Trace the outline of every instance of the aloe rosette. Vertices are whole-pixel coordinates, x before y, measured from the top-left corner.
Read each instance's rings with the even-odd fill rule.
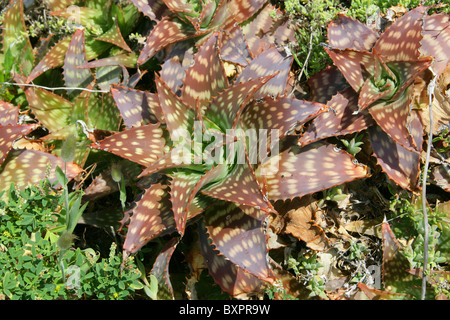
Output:
[[[424,128],[422,111],[415,104],[415,96],[424,88],[423,84],[429,77],[427,73],[430,66],[436,67],[442,73],[442,65],[448,64],[449,56],[438,49],[431,49],[432,38],[435,45],[441,43],[445,48],[449,43],[445,40],[449,33],[440,25],[445,19],[445,14],[427,16],[428,8],[422,6],[408,12],[393,23],[380,35],[362,23],[340,13],[328,26],[328,45],[325,49],[346,81],[348,88],[344,89],[345,85],[330,81],[336,74],[336,69],[328,69],[310,81],[315,97],[328,97],[326,104],[333,105],[334,114],[328,113],[320,116],[299,141],[303,145],[328,137],[348,134],[368,130],[370,142],[375,156],[382,170],[401,187],[411,190],[417,189]],[[432,37],[432,31],[424,25],[424,21],[438,26],[434,33],[442,29],[438,37]],[[327,93],[323,87],[324,80],[331,85],[326,87]]]
[[[129,221],[124,247],[126,255],[133,254],[154,238],[169,234],[174,236],[165,246],[155,261],[152,272],[162,284],[171,289],[168,273],[171,256],[190,223],[198,223],[200,247],[210,275],[222,290],[234,296],[258,291],[267,283],[273,283],[275,277],[268,262],[266,226],[269,213],[276,213],[272,205],[273,201],[299,197],[356,179],[366,177],[366,167],[355,163],[350,155],[323,141],[304,148],[297,148],[288,134],[299,124],[310,120],[328,109],[326,105],[286,97],[287,72],[292,64],[292,57],[283,57],[274,47],[250,61],[232,84],[226,76],[220,54],[223,34],[217,32],[208,38],[194,57],[194,64],[186,70],[185,75],[175,75],[173,69],[163,69],[160,76],[156,75],[156,94],[115,85],[111,90],[127,128],[95,144],[91,148],[103,150],[140,164],[143,168],[140,178],[156,173],[162,174],[162,178],[144,191],[124,217],[123,226]],[[267,132],[272,133],[260,141],[251,139],[251,133]],[[161,80],[167,76],[166,72],[183,80],[169,84]],[[282,63],[273,63],[274,59]]]

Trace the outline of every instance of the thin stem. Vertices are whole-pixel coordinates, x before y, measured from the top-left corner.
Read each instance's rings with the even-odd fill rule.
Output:
[[[51,91],[58,90],[78,90],[91,92],[98,93],[107,93],[110,91],[102,90],[96,90],[83,88],[75,87],[49,87],[32,84],[15,83],[5,82],[1,82],[0,84],[5,85],[23,86],[40,88]]]
[[[429,101],[429,128],[427,148],[425,165],[423,170],[422,193],[422,209],[423,213],[424,235],[424,256],[422,278],[422,284],[421,299],[425,301],[426,289],[426,282],[428,259],[429,232],[428,217],[426,198],[426,194],[427,178],[430,159],[431,148],[433,136],[433,115],[432,104],[435,86],[436,86],[437,76],[431,68],[429,68],[432,73],[434,77],[430,82],[427,88],[427,90]]]

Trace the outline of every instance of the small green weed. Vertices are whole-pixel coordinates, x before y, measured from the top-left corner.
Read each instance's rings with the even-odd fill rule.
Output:
[[[65,216],[60,214],[64,199],[46,179],[36,186],[31,186],[22,191],[17,191],[12,185],[9,191],[8,202],[0,201],[0,269],[0,299],[29,300],[68,299],[128,299],[136,290],[143,289],[143,285],[139,280],[141,273],[132,259],[122,265],[122,254],[117,252],[116,243],[112,244],[109,257],[100,259],[100,254],[89,248],[83,250],[71,246],[62,252],[58,245],[59,236],[66,228]]]

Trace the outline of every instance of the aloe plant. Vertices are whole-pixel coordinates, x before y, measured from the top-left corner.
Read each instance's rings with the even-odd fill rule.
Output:
[[[304,145],[324,138],[360,132],[367,129],[373,153],[382,169],[398,186],[411,190],[417,190],[420,170],[420,154],[422,147],[424,128],[422,110],[413,107],[424,86],[430,78],[427,69],[433,67],[439,75],[450,58],[448,54],[443,54],[437,47],[447,45],[445,37],[448,33],[443,25],[448,16],[444,14],[427,15],[427,7],[421,6],[408,12],[393,23],[380,35],[362,23],[340,13],[328,26],[328,45],[325,49],[347,83],[340,81],[329,81],[334,78],[341,79],[335,68],[330,68],[310,80],[314,97],[320,98],[327,97],[327,104],[332,105],[335,112],[321,115],[298,141]],[[426,27],[426,23],[436,25],[435,32]],[[324,82],[330,85],[323,87]],[[436,46],[432,48],[431,43]]]
[[[142,64],[161,50],[170,45],[189,39],[195,38],[195,42],[199,45],[210,35],[215,31],[224,30],[228,31],[232,29],[235,24],[240,24],[252,18],[267,1],[265,0],[250,1],[220,0],[212,0],[204,1],[200,0],[188,1],[177,1],[169,0],[155,1],[151,0],[143,1],[133,0],[133,2],[143,14],[158,22],[148,36],[147,41],[138,58],[138,65]]]
[[[169,85],[162,79],[166,70],[155,76],[157,93],[151,93],[116,85],[111,89],[127,128],[100,141],[90,147],[112,153],[141,165],[143,169],[140,178],[159,172],[163,176],[143,192],[121,222],[127,229],[124,249],[128,255],[136,252],[151,240],[169,234],[173,237],[163,248],[154,265],[152,271],[162,285],[171,290],[168,268],[172,254],[186,230],[187,225],[197,223],[201,250],[210,274],[224,291],[234,296],[258,291],[267,283],[273,283],[275,277],[267,259],[268,249],[265,232],[268,213],[276,214],[272,201],[289,199],[329,188],[367,175],[366,167],[355,163],[352,156],[328,143],[321,142],[302,148],[297,147],[289,134],[297,126],[328,110],[326,105],[288,97],[287,74],[292,62],[292,57],[285,58],[274,47],[250,61],[232,84],[226,76],[220,54],[223,34],[218,31],[206,39],[195,56],[193,65],[186,70],[185,75],[171,74],[182,79],[181,86],[175,82]],[[263,142],[252,140],[250,133],[267,132],[271,133]]]

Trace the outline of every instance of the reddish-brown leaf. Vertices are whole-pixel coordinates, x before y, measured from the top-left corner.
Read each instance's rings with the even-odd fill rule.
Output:
[[[332,97],[330,101],[326,103],[330,108],[328,112],[324,112],[318,115],[313,121],[302,136],[298,141],[298,144],[304,146],[310,143],[329,137],[350,134],[355,132],[359,132],[366,129],[374,123],[373,119],[364,111],[358,113],[358,96],[353,89],[348,87],[348,88]]]
[[[137,62],[139,66],[142,65],[156,53],[162,49],[169,45],[192,37],[201,35],[205,33],[205,31],[200,34],[196,34],[194,30],[186,30],[182,24],[178,22],[173,21],[166,17],[164,17],[154,28],[151,32],[143,49],[142,49]]]
[[[273,210],[272,206],[268,200],[266,195],[259,184],[250,165],[247,162],[242,164],[237,163],[232,170],[227,176],[216,183],[203,189],[202,193],[211,197],[219,199],[233,202],[258,209],[268,212]]]
[[[22,189],[31,184],[36,184],[45,179],[48,178],[51,183],[56,183],[55,167],[58,166],[66,169],[66,176],[70,180],[79,174],[84,170],[81,167],[71,162],[66,163],[60,158],[42,151],[32,150],[14,150],[9,153],[7,158],[3,164],[3,169],[0,178],[0,190],[7,190],[13,182],[18,188]]]
[[[163,122],[163,117],[161,108],[159,102],[158,96],[146,91],[141,91],[117,85],[113,85],[111,88],[111,93],[123,119],[125,126],[129,128],[137,126],[145,125],[149,123]]]
[[[223,38],[221,49],[221,56],[223,61],[225,61],[238,64],[244,67],[252,60],[252,57],[248,47],[243,33],[240,27],[237,25],[227,32],[224,33]]]
[[[150,274],[154,275],[158,281],[159,286],[158,291],[158,295],[161,295],[161,290],[164,294],[167,289],[171,298],[173,299],[174,295],[173,287],[172,286],[169,275],[169,264],[172,256],[180,240],[178,237],[174,237],[165,244],[163,248],[158,255],[154,263]]]
[[[417,146],[411,136],[409,128],[408,117],[410,113],[409,109],[412,97],[411,95],[413,88],[411,85],[399,98],[393,101],[386,101],[380,102],[372,106],[368,109],[369,113],[380,127],[385,132],[397,143],[409,150],[417,150],[421,146]]]
[[[449,15],[443,13],[424,17],[423,38],[421,44],[420,51],[423,56],[431,56],[434,60],[432,66],[434,72],[438,75],[443,73],[450,60],[450,38]]]
[[[228,81],[222,63],[219,50],[220,34],[215,32],[200,48],[199,51],[195,56],[193,66],[187,69],[182,92],[182,98],[185,103],[190,106],[195,106],[198,99],[201,106],[203,105],[225,88],[228,87]]]
[[[385,287],[391,286],[394,292],[398,290],[405,290],[405,284],[414,278],[407,272],[410,268],[410,264],[407,258],[402,254],[400,245],[393,233],[388,223],[385,220],[382,224],[383,246],[383,254],[382,277]]]
[[[159,21],[161,18],[167,11],[168,10],[163,0],[131,0],[136,7],[145,15],[149,17],[150,19]]]
[[[389,178],[403,188],[411,190],[416,190],[417,188],[418,177],[420,172],[419,167],[420,155],[415,151],[409,151],[393,140],[378,126],[373,126],[369,128],[369,136],[372,148],[378,163]]]
[[[330,188],[335,186],[368,176],[367,168],[363,165],[354,163],[354,158],[342,150],[337,150],[333,145],[322,142],[317,142],[302,148],[294,146],[281,152],[277,157],[278,161],[278,169],[275,173],[271,170],[263,177],[266,181],[269,198],[272,200],[284,200],[302,196]],[[260,167],[264,168],[269,163],[263,163]]]
[[[271,281],[272,275],[267,259],[267,250],[263,219],[255,219],[246,212],[255,209],[244,206],[237,206],[233,203],[221,201],[215,204],[206,211],[204,220],[211,240],[216,249],[234,264],[239,267],[257,277],[265,281]]]
[[[19,114],[19,110],[17,107],[10,103],[2,100],[0,100],[0,125],[16,125],[18,120]]]
[[[420,43],[422,39],[423,18],[426,15],[427,7],[421,6],[413,9],[398,19],[389,27],[383,33],[373,48],[381,55],[392,61],[399,61],[414,60],[418,58],[420,54],[419,49],[421,45]]]
[[[160,104],[168,130],[173,142],[176,143],[181,138],[190,139],[190,137],[182,136],[184,132],[191,132],[195,116],[194,109],[184,103],[162,80],[158,75],[155,75],[156,85]]]
[[[135,207],[132,210],[133,213],[131,217],[123,249],[132,254],[136,252],[149,241],[156,237],[166,230],[176,227],[171,207],[168,190],[168,186],[160,183],[157,183],[150,186],[136,203]]]
[[[246,129],[252,128],[257,130],[257,131],[265,129],[269,130],[278,129],[279,131],[279,137],[282,138],[286,133],[297,125],[302,124],[327,111],[328,107],[322,104],[293,98],[280,97],[276,99],[274,99],[268,96],[261,101],[257,101],[253,100],[244,110],[241,115],[240,119]]]
[[[270,49],[262,53],[250,62],[247,66],[239,75],[236,80],[236,83],[241,83],[246,82],[252,79],[256,79],[265,76],[276,75],[271,79],[262,87],[258,91],[254,96],[255,99],[260,99],[270,95],[274,97],[278,95],[284,95],[287,84],[290,68],[294,57],[283,57],[276,48],[272,47]]]
[[[352,49],[362,51],[370,51],[378,38],[377,33],[359,21],[347,16],[343,14],[338,14],[336,19],[329,23],[328,28],[328,43],[332,48],[341,49]]]
[[[199,237],[201,250],[205,258],[205,262],[208,268],[209,275],[213,278],[215,283],[219,285],[223,291],[234,297],[242,294],[251,293],[260,293],[264,288],[265,283],[256,277],[235,265],[218,251],[214,249],[206,233],[206,229],[200,226],[199,231]]]
[[[336,66],[330,66],[325,69],[315,74],[308,79],[308,86],[310,87],[309,100],[325,104],[335,95],[349,86],[345,78]]]
[[[95,144],[91,144],[91,148],[103,150],[117,155],[121,157],[132,161],[144,166],[148,166],[157,160],[163,153],[166,142],[163,136],[163,131],[160,127],[159,123],[132,128],[118,133],[116,133]]]
[[[331,49],[325,48],[325,50],[344,76],[347,81],[352,87],[356,92],[359,92],[363,85],[366,79],[367,71],[369,74],[373,74],[374,62],[374,58],[372,53],[361,51],[357,51],[349,49],[343,50],[335,49]]]
[[[236,125],[238,117],[245,106],[249,103],[252,98],[254,98],[257,91],[270,81],[273,75],[263,77],[235,84],[224,90],[220,94],[213,98],[210,104],[206,108],[204,115],[213,122],[222,127],[223,130],[230,129]]]
[[[170,175],[172,179],[170,186],[170,196],[174,218],[177,230],[180,235],[183,235],[185,230],[186,224],[188,217],[188,211],[189,207],[188,204],[192,198],[196,195],[192,194],[197,184],[202,176],[201,174],[192,172],[193,173],[178,171]]]
[[[20,138],[26,135],[36,128],[36,124],[29,124],[25,125],[8,125],[0,126],[0,166],[3,162],[10,151],[15,140]]]

